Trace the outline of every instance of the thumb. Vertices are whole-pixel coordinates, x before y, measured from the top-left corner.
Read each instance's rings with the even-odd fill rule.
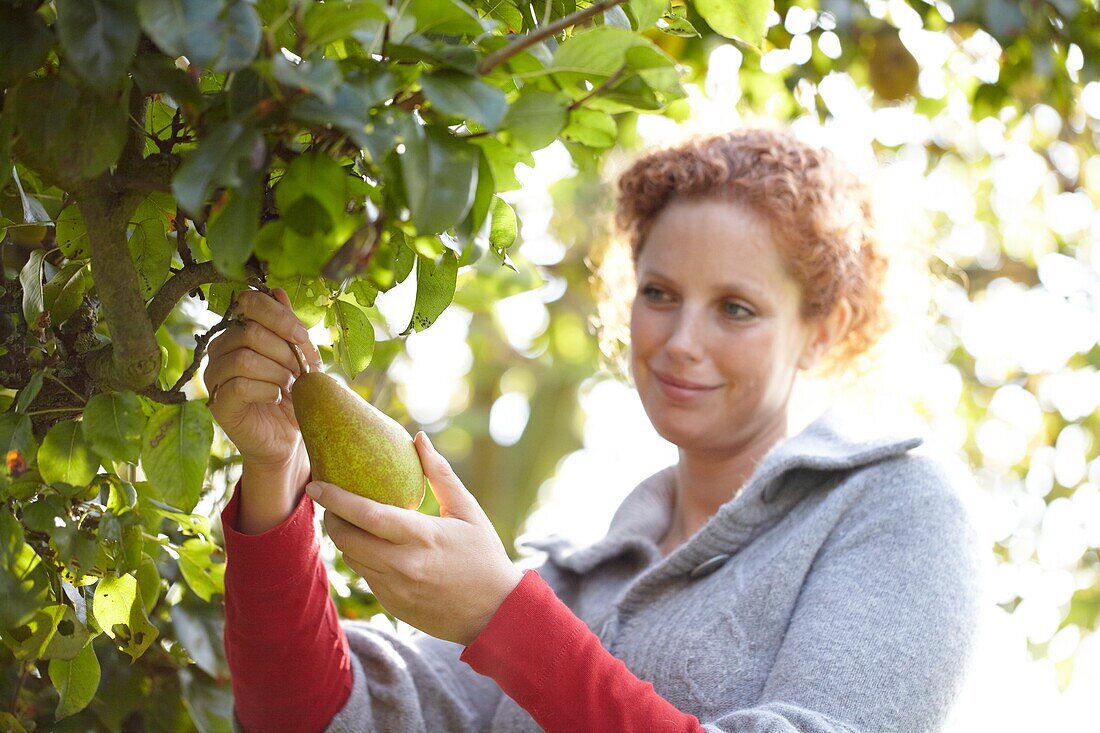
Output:
[[[414,439],[425,475],[428,479],[433,493],[439,503],[441,516],[456,516],[463,519],[471,519],[481,512],[476,500],[455,473],[447,460],[435,449],[426,433],[419,430]]]

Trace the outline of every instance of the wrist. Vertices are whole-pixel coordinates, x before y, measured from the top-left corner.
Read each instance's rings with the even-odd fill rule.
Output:
[[[284,522],[293,512],[301,499],[309,472],[309,463],[296,454],[286,461],[274,462],[244,460],[240,486],[241,493],[239,518],[238,522],[240,531],[246,534],[260,534]]]
[[[507,599],[523,579],[523,571],[513,565],[509,565],[507,571],[500,576],[500,582],[496,584],[494,590],[486,594],[486,597],[492,599],[487,610],[472,624],[463,644],[469,646],[486,627]]]

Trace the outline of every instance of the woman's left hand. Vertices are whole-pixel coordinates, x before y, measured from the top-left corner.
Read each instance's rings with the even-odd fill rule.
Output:
[[[356,495],[328,482],[313,481],[305,489],[326,510],[323,524],[335,545],[343,552],[344,561],[365,579],[382,606],[396,617],[433,636],[465,645],[470,644],[522,578],[522,572],[512,564],[499,537],[483,510],[452,469],[448,461],[435,450],[422,430],[414,440],[424,471],[441,508],[439,517],[384,504]]]

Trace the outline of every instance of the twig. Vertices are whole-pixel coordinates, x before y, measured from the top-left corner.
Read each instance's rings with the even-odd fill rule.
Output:
[[[626,70],[626,66],[622,67],[606,80],[583,97],[571,103],[567,109],[570,112],[574,111],[591,99],[610,87],[622,77]]]
[[[483,59],[478,68],[479,74],[486,75],[506,60],[520,53],[544,39],[552,36],[569,27],[580,23],[622,3],[626,0],[601,0],[586,8],[537,29],[528,34],[517,38]]]
[[[168,390],[168,394],[180,394],[182,389],[193,377],[205,353],[210,340],[218,333],[238,321],[229,314],[205,333],[194,337],[196,342],[192,363],[186,368],[172,388]]]
[[[177,237],[177,248],[184,266],[194,265],[194,259],[189,249],[187,242],[187,220],[180,206],[177,204],[175,220],[175,229]]]
[[[74,390],[62,380],[51,374],[45,373],[46,377],[56,382],[68,391],[83,403],[86,402],[86,398]]]

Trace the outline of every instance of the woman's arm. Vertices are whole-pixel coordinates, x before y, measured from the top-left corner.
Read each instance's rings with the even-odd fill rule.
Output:
[[[329,593],[329,586],[315,531],[313,502],[304,496],[284,522],[257,536],[239,532],[240,484],[221,515],[227,555],[225,648],[231,671],[237,731],[304,731],[483,731],[501,694],[498,687],[457,661],[461,646],[429,638],[400,636],[362,622],[340,621]]]
[[[241,484],[221,514],[227,554],[224,645],[230,668],[237,720],[244,730],[322,731],[346,700],[352,684],[348,645],[328,593],[328,581],[315,536],[313,504],[305,495],[283,522],[259,534],[247,534],[240,530]]]
[[[531,570],[460,658],[477,671],[492,678],[549,733],[596,730],[633,731],[708,731],[712,733],[919,733],[939,730],[960,688],[975,635],[979,601],[980,547],[962,506],[949,484],[928,462],[914,463],[921,478],[898,476],[888,485],[881,485],[836,528],[811,569],[760,700],[755,705],[703,722],[671,705],[602,646],[597,638]]]
[[[603,647],[598,637],[561,601],[535,571],[530,569],[481,633],[460,657],[477,672],[491,678],[548,733],[573,733],[577,731],[616,731],[620,733],[696,733],[703,730],[696,716],[678,710],[655,691],[652,684],[635,676],[622,662]]]

